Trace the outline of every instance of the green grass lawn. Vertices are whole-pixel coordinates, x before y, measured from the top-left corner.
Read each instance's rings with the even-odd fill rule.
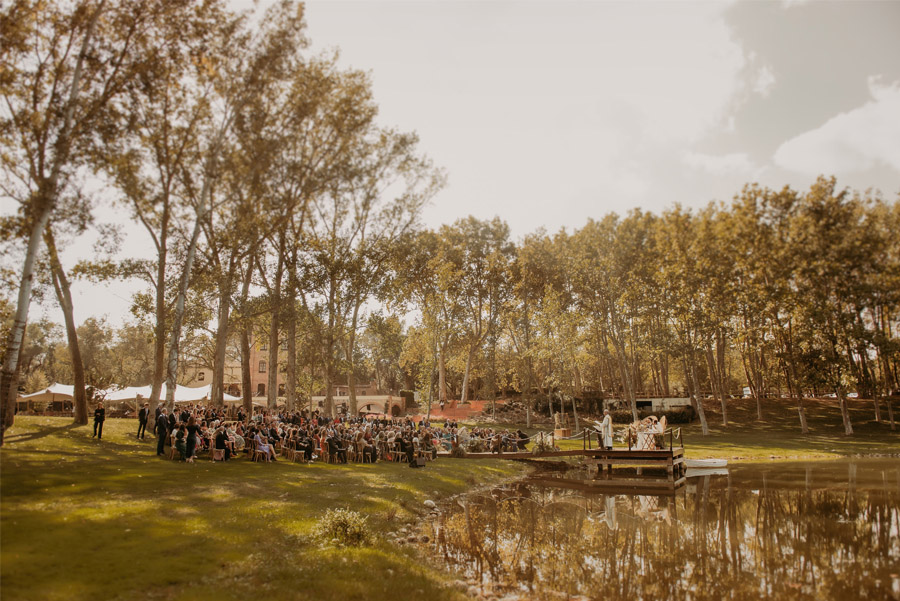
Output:
[[[885,402],[881,403],[882,423],[875,422],[874,403],[868,400],[850,400],[849,405],[855,435],[845,437],[839,408],[835,399],[805,400],[810,434],[802,435],[796,406],[783,400],[768,399],[763,402],[763,421],[756,421],[756,406],[754,400],[729,400],[729,425],[724,427],[721,422],[721,405],[714,401],[705,400],[704,407],[710,429],[709,435],[703,436],[698,420],[688,425],[673,425],[683,429],[685,453],[687,458],[725,458],[733,461],[742,460],[755,461],[763,459],[825,459],[861,454],[900,454],[900,422],[895,432],[890,430]],[[563,449],[581,448],[583,444],[580,439],[559,441],[557,446]],[[499,424],[501,428],[522,428],[530,435],[539,429],[527,429],[522,425]],[[470,424],[497,428],[498,424],[473,422]],[[614,423],[614,428],[617,432],[627,424]],[[900,419],[899,408],[895,407],[895,419]],[[580,427],[586,426],[582,419]]]
[[[191,466],[155,457],[156,440],[135,441],[136,420],[107,420],[103,442],[91,438],[91,427],[73,427],[69,418],[18,417],[0,454],[0,590],[4,601],[24,600],[241,599],[255,598],[276,601],[284,599],[459,599],[465,596],[446,585],[446,576],[420,559],[421,548],[397,547],[380,536],[412,522],[424,512],[423,500],[440,498],[524,472],[524,465],[507,461],[477,462],[442,459],[417,470],[393,463],[339,465],[278,463],[256,464],[243,460],[212,464],[204,458]],[[359,548],[322,547],[310,534],[318,518],[329,507],[346,507],[366,514],[376,538],[370,546]]]

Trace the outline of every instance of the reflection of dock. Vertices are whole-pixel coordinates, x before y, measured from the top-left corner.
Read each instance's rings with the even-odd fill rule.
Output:
[[[686,478],[682,477],[675,479],[661,478],[657,479],[636,477],[630,478],[595,479],[574,479],[558,478],[550,476],[539,475],[528,477],[528,483],[536,485],[577,491],[585,493],[602,494],[641,494],[661,496],[674,495],[677,490],[686,484]]]

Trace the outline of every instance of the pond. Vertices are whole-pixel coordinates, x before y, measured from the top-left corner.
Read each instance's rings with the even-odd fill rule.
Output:
[[[702,476],[691,476],[671,493],[654,495],[618,494],[612,489],[592,490],[591,479],[584,471],[564,472],[555,483],[546,474],[484,492],[470,494],[443,508],[433,523],[432,549],[481,592],[531,599],[581,598],[632,601],[656,599],[689,600],[721,599],[900,600],[900,459],[869,459],[822,462],[743,464]]]

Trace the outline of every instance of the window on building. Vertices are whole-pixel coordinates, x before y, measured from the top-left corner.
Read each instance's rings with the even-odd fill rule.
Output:
[[[259,347],[260,351],[265,351],[268,349],[267,344],[266,342],[260,342]]]
[[[285,383],[284,385],[283,383],[278,385],[278,396],[282,396],[281,397],[285,396]]]
[[[280,345],[280,349],[283,351],[287,351],[288,349],[288,345],[287,341],[283,341]]]
[[[204,381],[205,379],[205,372],[201,371],[197,373],[197,381]]]
[[[257,395],[255,396],[265,396],[266,392],[266,385],[263,383],[259,383],[258,386],[257,391]]]
[[[259,373],[264,373],[266,372],[266,368],[267,366],[265,361],[260,361],[259,364]]]

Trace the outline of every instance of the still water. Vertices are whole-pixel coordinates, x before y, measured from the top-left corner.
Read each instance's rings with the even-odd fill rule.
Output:
[[[651,495],[617,494],[615,490],[596,491],[585,472],[558,474],[562,488],[549,481],[545,475],[464,497],[445,508],[433,524],[435,549],[447,563],[479,587],[532,599],[555,599],[573,596],[607,600],[704,600],[709,599],[900,600],[900,459],[867,459],[827,462],[747,464],[728,468],[727,473],[691,477],[672,493]]]

